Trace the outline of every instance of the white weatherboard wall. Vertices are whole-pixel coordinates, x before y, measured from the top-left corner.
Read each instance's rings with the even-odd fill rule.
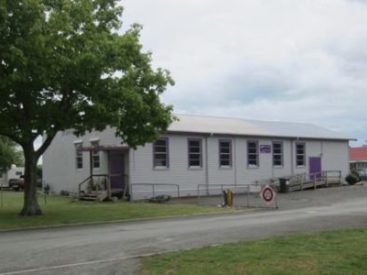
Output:
[[[89,152],[83,152],[83,169],[76,169],[76,163],[75,142],[82,142],[84,146],[91,146],[91,141],[99,139],[100,145],[121,145],[121,140],[115,137],[114,133],[110,128],[102,132],[96,132],[88,133],[81,137],[77,137],[70,131],[59,132],[43,156],[43,176],[45,184],[49,184],[53,192],[58,193],[61,191],[78,192],[78,184],[87,178],[90,172],[90,163]],[[108,173],[107,153],[100,152],[100,167],[93,170],[94,174],[104,174]]]
[[[181,195],[197,195],[197,188],[198,184],[204,185],[225,184],[229,185],[252,184],[273,178],[309,172],[308,157],[322,157],[322,170],[341,170],[344,177],[348,172],[348,141],[308,140],[298,140],[287,138],[276,138],[244,137],[224,135],[166,134],[169,141],[169,167],[165,169],[158,169],[153,167],[153,147],[151,142],[134,150],[130,149],[126,166],[131,184],[179,184]],[[71,131],[60,132],[45,153],[43,160],[44,181],[51,186],[51,190],[57,193],[63,190],[71,192],[77,192],[79,183],[89,176],[89,152],[83,152],[83,169],[77,169],[75,161],[75,142],[83,142],[83,146],[90,146],[91,141],[99,139],[101,145],[121,145],[121,139],[116,138],[112,129],[108,129],[102,132],[93,132],[77,138]],[[259,167],[251,168],[247,166],[247,144],[249,140],[258,141],[259,145],[272,145],[272,141],[281,141],[283,145],[284,166],[280,167],[272,167],[272,153],[259,153]],[[202,138],[202,150],[203,166],[199,168],[188,168],[188,142],[188,138]],[[232,143],[232,167],[226,168],[219,167],[219,143],[220,139],[230,139]],[[295,147],[297,142],[304,142],[306,146],[306,165],[302,167],[296,167]],[[133,185],[133,198],[152,197],[152,187],[148,185],[142,186]],[[106,153],[100,151],[101,167],[92,171],[96,174],[108,174],[108,162]],[[175,186],[155,186],[155,195],[164,194],[177,195]]]
[[[150,183],[179,184],[181,193],[188,195],[195,195],[197,186],[199,184],[205,183],[205,168],[188,168],[188,153],[187,142],[188,138],[196,138],[199,136],[189,136],[167,135],[169,142],[169,168],[153,168],[153,148],[152,143],[148,143],[144,146],[140,146],[135,150],[130,150],[130,182],[133,184]],[[157,195],[161,192],[166,193],[168,192],[174,196],[176,189],[174,186],[157,186]],[[138,186],[132,190],[148,196],[148,193],[151,189],[149,186]],[[203,157],[203,164],[206,161],[204,152]]]
[[[173,135],[167,135],[169,142],[169,168],[161,169],[155,169],[153,166],[153,150],[151,142],[130,152],[130,180],[132,184],[137,183],[151,183],[180,184],[181,195],[197,195],[197,188],[198,184],[225,184],[229,185],[252,184],[273,178],[309,172],[309,157],[321,157],[322,161],[322,170],[341,170],[344,177],[348,172],[348,141],[331,141],[301,140],[274,138],[256,138],[221,136]],[[247,143],[249,140],[254,141],[258,141],[259,145],[272,145],[272,141],[281,141],[283,144],[283,151],[284,163],[282,167],[273,167],[272,162],[272,153],[259,153],[259,167],[251,168],[247,166]],[[187,142],[188,138],[198,138],[202,138],[202,145],[203,167],[199,169],[190,169],[188,166],[188,153]],[[219,139],[232,140],[232,155],[233,163],[232,167],[225,168],[219,167]],[[296,167],[296,157],[295,155],[297,142],[303,142],[306,146],[305,166],[301,167]],[[140,196],[152,196],[151,187],[146,186],[133,189],[140,194],[132,194],[136,198]],[[156,186],[156,195],[165,193],[174,195],[174,187]],[[206,154],[209,158],[206,164]],[[206,142],[208,150],[206,151]]]

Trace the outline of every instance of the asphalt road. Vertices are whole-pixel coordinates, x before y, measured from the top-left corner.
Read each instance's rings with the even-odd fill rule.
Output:
[[[36,230],[0,233],[0,274],[132,274],[139,269],[139,257],[156,253],[174,250],[198,247],[242,240],[254,239],[277,235],[299,232],[305,232],[339,228],[367,227],[367,200],[363,194],[367,189],[361,187],[355,189],[354,195],[343,196],[343,198],[318,205],[306,205],[302,208],[279,210],[272,210],[248,213],[187,218],[181,218],[150,221],[63,228],[46,230]],[[320,197],[319,192],[326,192],[319,190],[302,196]]]

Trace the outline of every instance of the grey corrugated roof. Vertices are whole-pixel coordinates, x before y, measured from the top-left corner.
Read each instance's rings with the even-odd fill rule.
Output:
[[[248,120],[236,118],[211,117],[207,116],[189,115],[175,115],[179,120],[172,123],[167,131],[170,132],[199,133],[235,135],[249,136],[272,137],[305,138],[318,139],[327,139],[350,140],[351,138],[343,134],[320,127],[312,124],[271,121],[262,121]]]

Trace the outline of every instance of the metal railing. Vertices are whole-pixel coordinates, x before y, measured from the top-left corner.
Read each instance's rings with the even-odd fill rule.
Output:
[[[224,201],[224,191],[228,189],[233,192],[233,203],[234,207],[257,208],[278,208],[278,197],[275,188],[273,188],[275,192],[275,197],[273,201],[267,204],[260,196],[261,191],[264,186],[270,186],[275,187],[271,184],[266,183],[264,184],[238,184],[234,185],[224,184],[198,184],[197,189],[197,203],[201,205],[222,205],[221,202]]]
[[[225,184],[198,184],[197,189],[197,198],[199,201],[201,197],[213,196],[218,195],[222,195],[224,190],[229,189],[236,194],[236,195],[241,194],[246,196],[246,206],[249,207],[250,205],[250,198],[249,200],[250,192],[250,185],[248,184],[231,185]],[[203,186],[204,188],[205,195],[201,196],[201,191]],[[244,192],[240,192],[236,191],[239,189],[243,189]],[[211,193],[210,191],[215,191]]]
[[[300,187],[300,190],[305,190],[303,189],[308,188],[312,187],[315,189],[320,185],[324,185],[328,186],[329,184],[330,183],[336,180],[340,184],[342,180],[342,172],[339,170],[325,170],[325,171],[313,173],[305,173],[293,175],[288,177],[284,177],[284,178],[288,178],[288,187],[292,189]]]
[[[227,185],[229,184],[198,184],[197,187],[197,196],[200,197],[200,195],[201,187],[205,187],[204,190],[206,192],[205,196],[211,196],[210,191],[214,189],[219,190],[220,190],[220,194],[226,189],[230,189],[245,188],[246,190],[246,192],[250,192],[250,184],[229,185]],[[211,194],[214,195],[218,195],[218,193],[216,194]]]
[[[131,201],[135,199],[133,198],[134,194],[134,187],[141,186],[150,186],[151,188],[151,196],[149,197],[153,198],[156,197],[157,191],[157,187],[161,186],[170,187],[168,186],[175,187],[177,193],[177,198],[181,197],[180,196],[180,186],[179,184],[161,183],[133,183],[131,184],[130,185],[130,191],[131,191],[130,195],[130,199]],[[160,190],[161,194],[162,192],[166,192],[167,194],[167,190]]]

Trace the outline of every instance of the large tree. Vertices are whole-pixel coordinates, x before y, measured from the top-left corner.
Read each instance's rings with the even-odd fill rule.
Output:
[[[41,211],[36,196],[36,169],[37,161],[51,143],[57,132],[67,129],[74,129],[77,135],[92,130],[102,130],[109,126],[114,127],[118,136],[125,142],[133,147],[155,139],[160,132],[165,130],[172,121],[172,107],[164,105],[160,100],[160,95],[172,81],[166,70],[152,68],[150,54],[143,52],[139,39],[140,26],[134,25],[121,33],[121,24],[122,8],[116,0],[0,0],[0,135],[6,136],[20,145],[23,149],[25,161],[25,178],[24,205],[20,215],[40,215]],[[45,137],[41,146],[37,150],[34,145],[35,139],[41,135]]]
[[[13,164],[20,166],[24,165],[23,164],[23,161],[21,153],[17,148],[16,144],[7,138],[2,136],[0,136],[0,175],[8,170],[11,166]]]

